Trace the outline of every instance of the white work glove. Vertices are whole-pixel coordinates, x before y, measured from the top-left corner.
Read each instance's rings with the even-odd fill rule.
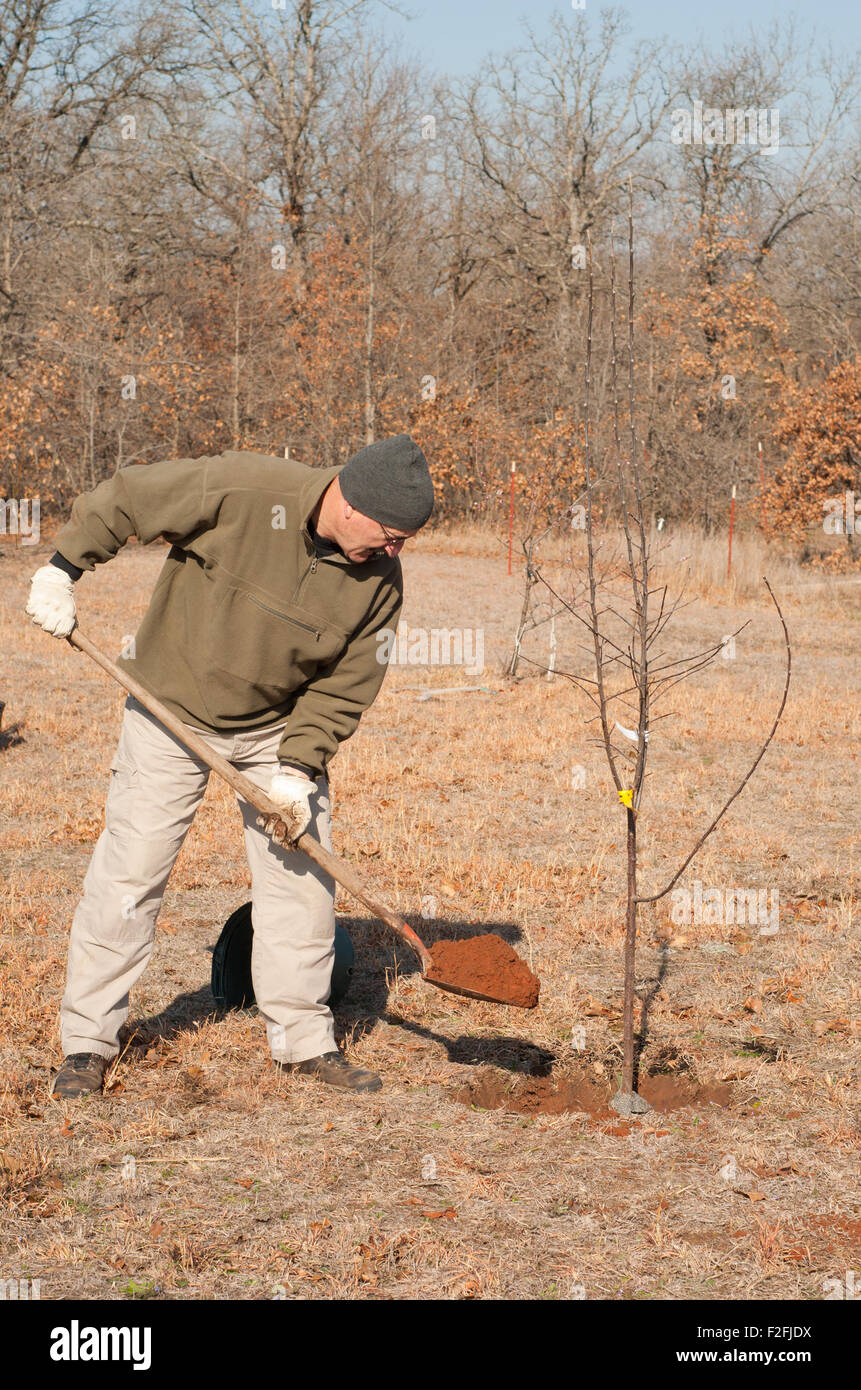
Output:
[[[29,598],[25,611],[39,627],[56,637],[67,637],[76,625],[76,611],[72,579],[68,574],[54,565],[48,564],[37,570],[32,578]]]
[[[311,820],[310,799],[316,789],[316,783],[306,776],[297,772],[280,771],[273,776],[269,790],[269,798],[279,807],[279,816],[268,816],[262,815],[257,818],[257,824],[278,844],[295,840],[306,830]]]

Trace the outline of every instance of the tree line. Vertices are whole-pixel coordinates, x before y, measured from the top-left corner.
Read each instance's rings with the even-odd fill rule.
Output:
[[[821,521],[824,500],[861,488],[861,283],[858,204],[861,65],[785,20],[714,50],[662,40],[632,42],[624,10],[562,13],[524,31],[520,46],[460,79],[437,75],[392,49],[380,32],[376,0],[171,0],[123,14],[105,0],[0,0],[0,497],[41,496],[43,515],[126,464],[248,448],[331,465],[378,436],[408,430],[421,442],[435,471],[441,519],[500,510],[515,463],[517,498],[557,510],[583,486],[583,355],[587,257],[595,264],[595,315],[605,326],[612,311],[607,268],[611,254],[627,255],[626,203],[632,187],[636,227],[636,398],[652,514],[722,525],[732,484],[750,522],[800,535]],[[611,361],[593,361],[593,411],[609,419]]]

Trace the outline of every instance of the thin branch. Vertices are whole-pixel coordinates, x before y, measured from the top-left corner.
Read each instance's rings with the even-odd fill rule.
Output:
[[[774,736],[783,713],[787,699],[791,675],[791,644],[784,616],[767,578],[764,577],[764,582],[778,613],[783,629],[787,658],[786,676],[781,702],[771,729],[759,753],[745,776],[723,806],[671,880],[660,892],[653,895],[637,898],[637,903],[655,902],[667,894],[674,886],[707,839],[715,829],[729,807],[740,794],[746,785],[765,754]]]

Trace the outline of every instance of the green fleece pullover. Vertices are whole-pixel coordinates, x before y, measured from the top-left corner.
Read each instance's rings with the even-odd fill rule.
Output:
[[[378,632],[396,628],[402,601],[402,574],[399,559],[385,556],[354,564],[341,554],[317,555],[308,524],[311,513],[341,467],[316,468],[255,453],[229,452],[224,455],[128,466],[74,502],[70,520],[55,539],[58,552],[70,563],[88,571],[111,558],[133,534],[145,545],[161,536],[172,544],[134,643],[134,656],[120,658],[121,663],[185,722],[220,731],[262,728],[286,720],[278,760],[322,773],[340,743],[351,735],[379,691],[387,665],[378,661]]]

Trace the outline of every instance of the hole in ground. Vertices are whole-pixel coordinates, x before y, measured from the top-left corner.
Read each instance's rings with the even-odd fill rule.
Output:
[[[618,1088],[612,1083],[599,1082],[583,1073],[569,1073],[565,1075],[535,1076],[513,1080],[501,1076],[492,1069],[485,1069],[473,1082],[450,1093],[452,1099],[462,1104],[483,1109],[501,1109],[511,1113],[552,1115],[573,1112],[584,1112],[596,1118],[616,1118],[608,1103]],[[701,1107],[712,1104],[728,1108],[732,1098],[731,1085],[724,1083],[696,1083],[690,1075],[676,1076],[661,1073],[656,1075],[641,1075],[638,1090],[656,1112],[666,1112],[689,1106]]]

